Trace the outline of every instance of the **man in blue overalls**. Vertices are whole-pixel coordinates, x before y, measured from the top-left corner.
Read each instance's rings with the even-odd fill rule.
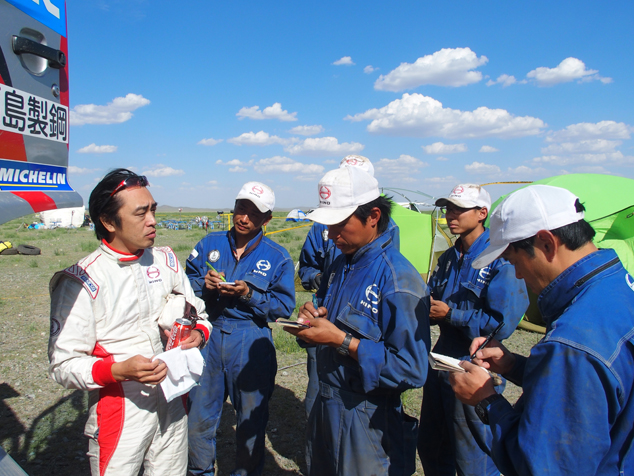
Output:
[[[341,252],[322,281],[317,294],[319,306],[316,310],[311,301],[302,306],[298,320],[310,326],[304,329],[285,329],[317,347],[317,366],[319,378],[319,393],[309,417],[307,436],[307,463],[309,475],[367,476],[372,475],[411,475],[415,470],[415,442],[417,427],[416,420],[404,414],[400,396],[404,390],[423,386],[428,370],[427,355],[430,343],[428,312],[429,299],[426,287],[418,272],[394,246],[395,228],[388,227],[392,201],[380,195],[377,180],[357,167],[345,167],[328,172],[319,183],[319,208],[307,216],[313,220],[328,225],[329,236]]]
[[[300,253],[298,273],[304,288],[309,291],[318,289],[324,274],[341,252],[329,238],[327,226],[319,223],[315,222],[309,231],[304,244]],[[316,347],[298,339],[298,344],[307,350],[307,371],[309,379],[306,392],[305,403],[306,415],[308,417],[318,393],[319,385],[316,362]],[[340,167],[358,167],[374,177],[374,168],[370,160],[365,157],[357,155],[348,155],[341,160]]]
[[[287,251],[263,235],[262,228],[270,221],[275,201],[273,191],[263,183],[249,182],[242,187],[236,199],[233,226],[228,232],[212,232],[198,243],[187,260],[186,271],[195,293],[206,302],[214,328],[203,355],[207,364],[198,386],[191,391],[189,397],[189,472],[195,475],[215,475],[216,435],[224,402],[229,395],[237,415],[236,437],[237,443],[236,466],[231,475],[261,475],[264,463],[265,447],[265,430],[268,420],[268,403],[273,391],[277,365],[271,330],[267,324],[279,318],[289,318],[295,307],[294,278],[294,265]]]
[[[491,206],[490,196],[484,188],[473,184],[460,184],[453,189],[449,197],[437,200],[435,205],[445,208],[447,224],[451,232],[459,237],[454,246],[442,254],[429,282],[431,297],[430,321],[440,327],[440,335],[433,352],[457,358],[468,356],[470,343],[474,338],[488,335],[503,321],[504,325],[496,337],[501,340],[512,334],[528,306],[528,298],[524,281],[516,279],[514,267],[505,259],[498,259],[482,270],[474,270],[470,264],[489,243],[489,230],[482,226]],[[480,421],[472,406],[465,405],[456,399],[448,381],[448,372],[431,370],[424,388],[418,444],[418,450],[426,476],[463,476],[487,476],[500,474],[488,454],[491,441],[491,429]],[[501,393],[505,387],[503,383],[496,389]]]

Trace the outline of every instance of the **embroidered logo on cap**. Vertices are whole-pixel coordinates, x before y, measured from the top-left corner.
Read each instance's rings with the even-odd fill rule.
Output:
[[[458,195],[463,193],[464,192],[464,188],[462,186],[458,186],[452,191],[451,195]]]
[[[263,194],[264,191],[262,187],[257,186],[253,186],[252,189],[252,191],[256,194],[260,195]]]
[[[356,166],[359,162],[356,158],[349,158],[351,159],[346,159],[346,163],[350,165]]]
[[[331,197],[331,192],[329,188],[325,186],[322,186],[320,189],[319,194],[322,199],[326,200]]]

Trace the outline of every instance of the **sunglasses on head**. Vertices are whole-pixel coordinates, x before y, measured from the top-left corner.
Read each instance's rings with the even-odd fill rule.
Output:
[[[120,191],[126,188],[138,186],[145,187],[149,186],[149,182],[146,176],[133,175],[127,178],[120,183],[112,192],[109,196],[110,198]]]

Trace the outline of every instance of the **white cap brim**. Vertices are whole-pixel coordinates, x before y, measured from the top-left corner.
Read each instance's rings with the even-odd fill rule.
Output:
[[[352,206],[350,207],[341,208],[333,209],[335,208],[320,207],[307,214],[306,217],[311,220],[324,225],[334,225],[340,223],[350,217],[359,206]]]
[[[509,246],[509,244],[504,244],[498,246],[490,245],[473,261],[472,266],[475,269],[481,269],[487,266],[495,260],[499,258]]]

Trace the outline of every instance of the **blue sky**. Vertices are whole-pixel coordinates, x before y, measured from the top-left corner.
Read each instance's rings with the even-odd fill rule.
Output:
[[[634,178],[634,70],[630,51],[634,42],[632,1],[518,2],[496,1],[300,1],[169,2],[161,0],[67,0],[71,111],[69,179],[86,200],[98,179],[110,168],[124,166],[149,176],[152,192],[159,204],[213,209],[230,207],[242,183],[259,179],[275,190],[278,208],[311,207],[317,204],[317,181],[347,154],[363,154],[373,162],[379,184],[445,197],[456,183],[534,180],[564,173],[607,173]],[[488,188],[494,199],[515,187],[497,185]]]

